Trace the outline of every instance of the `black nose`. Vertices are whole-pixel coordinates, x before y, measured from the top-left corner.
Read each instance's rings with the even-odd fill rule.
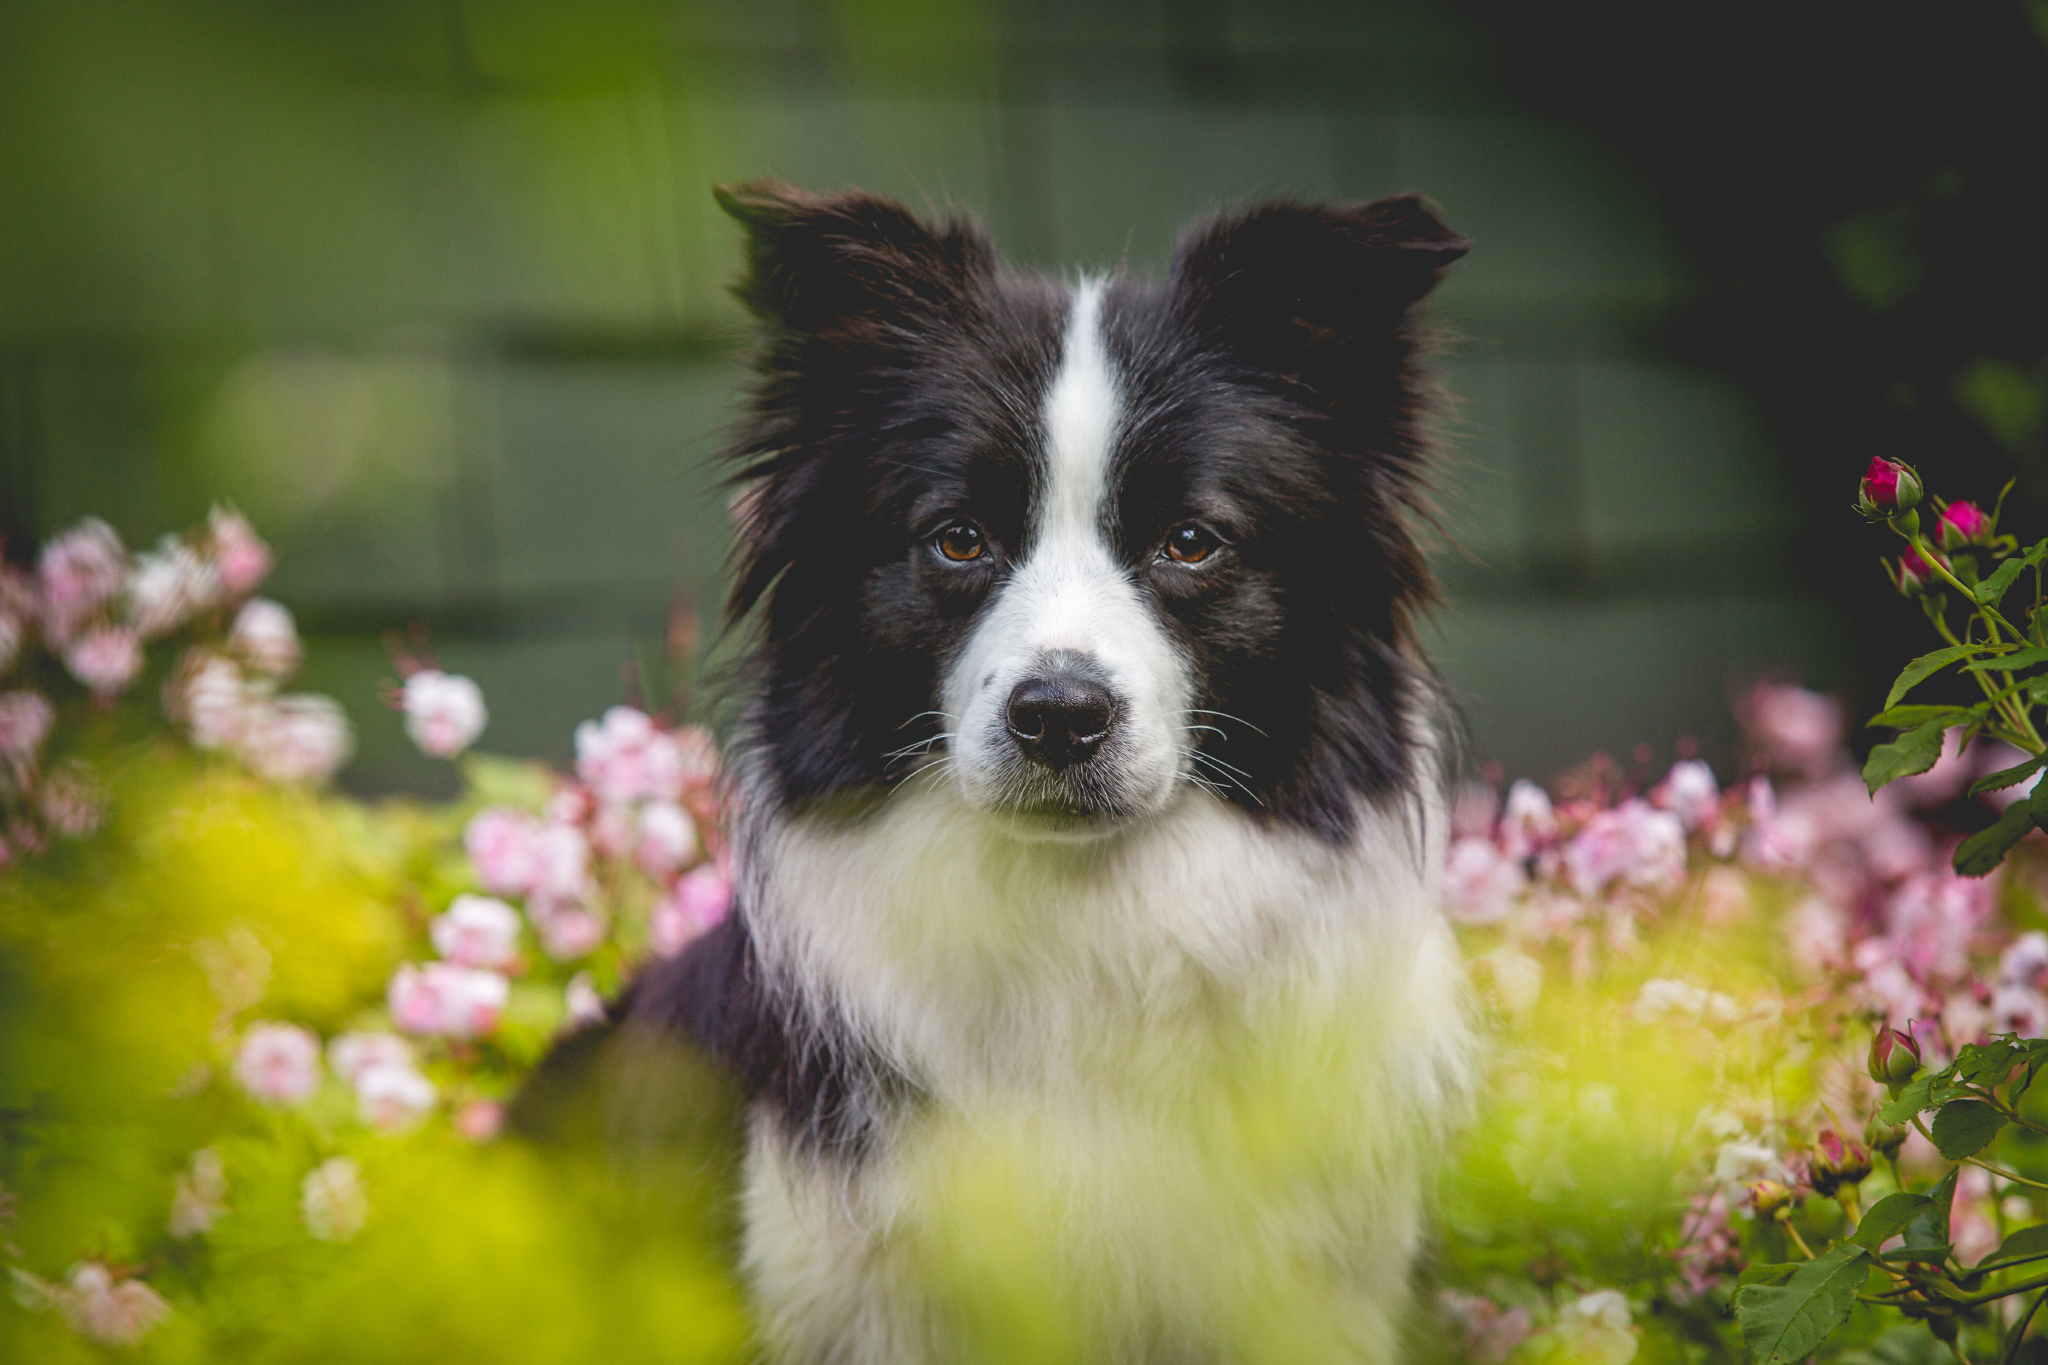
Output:
[[[1114,724],[1113,696],[1103,684],[1073,672],[1060,671],[1025,680],[1010,694],[1006,726],[1014,742],[1027,757],[1056,771],[1086,761],[1100,748]]]

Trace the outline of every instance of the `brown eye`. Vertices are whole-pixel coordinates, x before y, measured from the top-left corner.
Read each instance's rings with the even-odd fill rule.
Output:
[[[1174,528],[1167,536],[1165,553],[1173,561],[1185,564],[1196,564],[1207,560],[1220,546],[1221,542],[1215,535],[1199,525],[1190,523]]]
[[[967,562],[980,558],[986,551],[985,539],[979,529],[970,525],[962,524],[948,527],[939,534],[934,543],[946,559],[956,562]]]

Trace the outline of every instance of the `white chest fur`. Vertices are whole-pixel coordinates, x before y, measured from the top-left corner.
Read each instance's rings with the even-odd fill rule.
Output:
[[[853,1166],[813,1157],[757,1118],[748,1174],[746,1256],[767,1338],[781,1360],[868,1365],[975,1359],[1391,1359],[1429,1171],[1465,1095],[1469,1051],[1457,950],[1435,909],[1441,813],[1366,811],[1355,843],[1342,849],[1262,825],[1194,790],[1162,817],[1111,840],[1078,845],[1020,841],[940,788],[913,782],[857,827],[794,822],[746,830],[751,926],[770,972],[806,992],[917,1086],[921,1100],[886,1122],[874,1151]]]

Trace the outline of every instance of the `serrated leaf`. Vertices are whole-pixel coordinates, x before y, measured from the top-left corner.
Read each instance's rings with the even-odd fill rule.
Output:
[[[1880,1253],[1881,1259],[1887,1262],[1923,1262],[1938,1263],[1947,1259],[1954,1249],[1946,1244],[1934,1246],[1904,1246]]]
[[[2022,558],[2022,562],[2029,567],[2040,565],[2048,556],[2048,539],[2044,539],[2026,551]]]
[[[2016,671],[2048,662],[2048,648],[2028,647],[2009,654],[1975,661],[1965,666],[1967,671]]]
[[[2014,801],[1993,825],[1970,836],[1959,845],[1953,857],[1953,867],[1960,876],[1984,877],[1997,868],[2011,848],[2035,826],[2031,801]]]
[[[1734,1301],[1744,1337],[1761,1365],[1799,1360],[1812,1353],[1849,1315],[1869,1271],[1867,1251],[1845,1243],[1798,1267],[1782,1287],[1754,1284],[1741,1288]]]
[[[2016,785],[2048,762],[2048,757],[2037,756],[2017,765],[1987,775],[1970,784],[1969,794],[1978,795],[1988,791],[2004,789]]]
[[[1909,1224],[1904,1233],[1906,1245],[1914,1247],[1945,1247],[1949,1244],[1953,1200],[1959,1167],[1951,1170],[1928,1195],[1929,1203]]]
[[[1896,741],[1874,747],[1863,769],[1863,777],[1871,795],[1896,779],[1928,771],[1939,759],[1943,749],[1945,730],[1943,723],[1938,720],[1923,724],[1902,734]]]
[[[1866,728],[1887,727],[1902,730],[1914,728],[1929,722],[1939,720],[1948,725],[1962,724],[1974,718],[1989,706],[1986,702],[1974,707],[1942,705],[1904,704],[1879,713],[1866,722]]]
[[[1887,1124],[1907,1123],[1917,1114],[1938,1105],[1930,1093],[1938,1073],[1922,1073],[1909,1082],[1898,1094],[1880,1109],[1879,1118]]]
[[[1886,1196],[1866,1211],[1850,1241],[1874,1251],[1893,1236],[1899,1235],[1930,1202],[1929,1197],[1923,1194],[1897,1192]]]
[[[1958,1050],[1953,1069],[1962,1079],[1976,1085],[1985,1086],[2000,1084],[2023,1056],[2010,1042],[2000,1038],[1981,1044],[1966,1044]]]
[[[2006,560],[1987,578],[1973,589],[1973,597],[1980,605],[1996,605],[2010,588],[2020,573],[2026,566],[2023,560],[2016,558]]]
[[[1942,668],[1974,652],[1974,647],[1965,645],[1948,647],[1928,653],[1909,662],[1897,676],[1886,698],[1885,709],[1891,708],[1914,686]]]
[[[1782,1284],[1798,1271],[1805,1262],[1789,1262],[1766,1264],[1752,1264],[1745,1267],[1738,1276],[1738,1285],[1764,1284],[1775,1285]]]
[[[1944,1105],[1937,1114],[1930,1130],[1936,1146],[1945,1158],[1953,1161],[1974,1155],[1990,1145],[2009,1120],[1985,1100],[1959,1099]]]

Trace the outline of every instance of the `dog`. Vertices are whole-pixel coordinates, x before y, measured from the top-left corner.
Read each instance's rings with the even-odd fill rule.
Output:
[[[730,768],[737,908],[721,926],[641,976],[617,1007],[622,1035],[713,1056],[745,1096],[740,1259],[768,1359],[793,1365],[900,1365],[982,1359],[1391,1361],[1400,1356],[1432,1175],[1469,1103],[1474,1065],[1460,958],[1437,904],[1452,757],[1448,708],[1414,636],[1434,589],[1418,536],[1428,513],[1435,407],[1419,304],[1469,244],[1413,195],[1348,206],[1273,201],[1208,219],[1182,236],[1163,280],[1122,272],[1065,280],[1008,272],[970,219],[925,220],[892,201],[757,181],[716,191],[746,234],[740,297],[760,328],[752,394],[729,453],[741,511],[731,615],[752,632]]]

